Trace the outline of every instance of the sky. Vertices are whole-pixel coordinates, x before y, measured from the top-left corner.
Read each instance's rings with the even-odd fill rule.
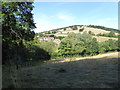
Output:
[[[34,2],[34,7],[33,11],[32,11],[35,24],[37,28],[33,31],[37,32],[41,32],[46,31],[63,27],[65,27],[73,25],[98,25],[117,29],[118,27],[118,3],[116,2]]]

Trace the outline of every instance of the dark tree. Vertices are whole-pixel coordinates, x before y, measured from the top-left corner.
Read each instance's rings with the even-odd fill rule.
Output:
[[[3,38],[2,36],[3,48],[3,63],[6,60],[8,60],[12,58],[14,54],[16,54],[18,50],[17,50],[18,48],[23,46],[23,41],[26,40],[28,41],[33,40],[35,34],[34,31],[31,31],[35,28],[35,24],[33,18],[33,14],[31,12],[33,9],[33,2],[2,2],[2,32]]]

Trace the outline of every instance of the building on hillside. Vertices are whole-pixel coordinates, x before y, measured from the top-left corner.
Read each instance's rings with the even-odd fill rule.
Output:
[[[39,37],[38,40],[43,41],[51,41],[55,39],[52,37]]]
[[[69,32],[65,31],[64,30],[63,34],[67,34]]]
[[[39,37],[38,40],[41,41],[45,41],[43,42],[48,41],[52,41],[59,45],[61,41],[60,39],[55,39],[52,37]]]
[[[60,39],[54,39],[54,42],[59,45],[61,41]]]

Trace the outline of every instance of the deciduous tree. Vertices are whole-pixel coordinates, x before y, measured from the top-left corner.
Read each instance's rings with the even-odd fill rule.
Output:
[[[33,30],[35,28],[35,24],[33,18],[33,14],[30,12],[32,11],[34,6],[33,5],[32,6],[33,2],[2,2],[2,15],[1,13],[2,17],[2,35],[3,35],[2,39],[3,45],[3,60],[4,60],[3,62],[8,59],[12,58],[14,54],[16,54],[18,50],[17,49],[17,48],[22,46],[24,44],[22,44],[24,40],[29,40],[27,41],[33,40],[35,34]]]

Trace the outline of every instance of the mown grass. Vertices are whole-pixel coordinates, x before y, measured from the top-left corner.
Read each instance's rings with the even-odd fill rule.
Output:
[[[107,55],[103,55],[103,57],[93,58],[85,58],[81,60],[77,60],[64,62],[53,63],[53,61],[49,61],[32,67],[25,67],[16,71],[17,83],[19,88],[114,88],[118,87],[118,53],[114,53]],[[8,83],[10,85],[6,78],[5,78],[2,80],[6,79],[3,84],[3,87],[8,87]],[[3,72],[4,76],[4,77],[8,77],[8,74]]]

